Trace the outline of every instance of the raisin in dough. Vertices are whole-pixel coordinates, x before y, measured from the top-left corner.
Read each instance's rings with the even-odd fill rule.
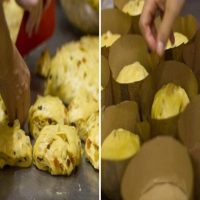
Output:
[[[29,136],[26,136],[24,131],[20,128],[20,124],[18,120],[15,120],[13,127],[9,127],[6,123],[0,123],[0,167],[1,169],[6,165],[24,167],[28,167],[31,165],[32,161],[32,148]]]
[[[93,166],[95,169],[99,169],[99,112],[95,112],[95,113],[91,115],[87,122],[87,127],[88,137],[85,144],[85,153],[86,157]]]
[[[76,131],[75,127],[66,125],[50,125],[44,127],[41,132],[35,143],[33,153],[33,157],[34,161],[33,162],[39,169],[45,171],[49,171],[53,175],[70,175],[75,168],[75,167],[79,165],[81,156],[81,143]]]
[[[98,100],[93,97],[90,92],[85,91],[81,91],[72,101],[68,107],[68,118],[71,124],[76,126],[79,135],[82,140],[85,141],[88,135],[87,132],[87,124],[86,126],[87,121],[91,115],[97,111],[98,111],[99,107],[98,104]]]
[[[63,46],[58,50],[56,54],[51,61],[50,71],[49,72],[44,94],[46,95],[48,94],[54,96],[58,96],[67,106],[73,98],[79,94],[81,90],[85,89],[89,91],[95,98],[98,98],[99,90],[99,82],[98,77],[99,67],[98,69],[99,63],[99,58],[98,37],[93,36],[85,36],[79,41],[70,42]]]
[[[38,96],[36,102],[31,107],[29,111],[29,127],[30,133],[32,136],[32,137],[36,139],[39,136],[40,132],[44,126],[53,124],[51,125],[59,124],[63,125],[68,123],[67,120],[67,110],[61,100],[57,97],[53,97],[48,95],[49,96]]]

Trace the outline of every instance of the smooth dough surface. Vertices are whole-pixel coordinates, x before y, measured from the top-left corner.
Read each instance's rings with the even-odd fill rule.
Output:
[[[170,41],[169,39],[166,46],[166,49],[172,48],[180,45],[184,43],[185,45],[188,41],[188,38],[184,35],[183,34],[178,32],[174,32],[174,34],[175,42],[173,46]]]
[[[99,169],[99,112],[94,112],[90,117],[87,122],[87,129],[88,137],[85,144],[85,153],[86,157],[93,166],[95,169]]]
[[[183,111],[189,102],[190,101],[184,89],[172,83],[170,83],[168,84],[163,86],[156,94],[153,101],[151,113],[151,117],[155,119],[165,119],[177,115]]]
[[[147,70],[138,62],[134,62],[134,63],[123,67],[123,68],[120,72],[116,80],[117,82],[122,83],[133,83],[137,81],[143,80],[148,74]]]
[[[114,34],[110,31],[106,31],[108,32],[102,34],[101,39],[101,47],[105,47],[103,46],[109,47],[119,38],[122,36],[119,34]]]
[[[57,97],[53,97],[49,95],[47,96],[38,96],[36,101],[31,107],[29,111],[29,116],[28,120],[29,124],[29,129],[31,136],[35,139],[39,136],[40,132],[44,126],[49,125],[61,124],[62,125],[68,124],[67,114],[67,110],[61,100]]]
[[[28,167],[31,165],[32,161],[32,147],[29,136],[26,136],[24,131],[20,128],[20,124],[18,120],[15,120],[13,127],[9,127],[6,123],[0,123],[0,167],[1,169],[6,165],[24,167]]]
[[[44,127],[41,132],[35,143],[33,151],[33,163],[41,170],[50,172],[53,175],[70,175],[75,168],[75,167],[79,165],[81,156],[81,142],[77,134],[76,128],[71,126],[65,125],[50,125]]]
[[[24,11],[15,1],[16,0],[10,0],[8,1],[4,0],[3,2],[3,6],[6,20],[10,34],[12,42],[15,43],[17,38],[20,26]]]
[[[136,16],[141,14],[142,12],[142,11],[144,4],[144,0],[138,0],[138,3],[137,0],[131,0],[133,1],[128,1],[124,6],[122,10],[124,13],[127,13],[132,16]]]
[[[67,105],[69,104],[74,97],[78,95],[81,90],[85,89],[89,91],[96,99],[98,99],[99,89],[99,82],[98,78],[99,70],[99,38],[95,36],[84,36],[78,41],[74,41],[70,42],[58,49],[56,54],[51,61],[51,65],[45,89],[45,95],[50,94],[48,95],[57,96]]]
[[[117,129],[119,130],[114,130],[107,136],[102,145],[101,152],[101,156],[103,159],[112,160],[121,160],[126,159],[134,155],[139,150],[140,146],[140,141],[139,136],[129,131],[122,129]]]
[[[85,141],[88,135],[87,132],[87,121],[90,116],[97,111],[98,111],[99,107],[98,100],[97,100],[88,92],[83,90],[74,98],[68,107],[68,118],[71,124],[75,124],[76,127],[78,131],[78,133],[81,139]]]

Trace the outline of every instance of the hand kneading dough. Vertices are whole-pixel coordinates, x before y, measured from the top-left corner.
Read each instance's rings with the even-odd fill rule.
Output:
[[[124,6],[122,10],[124,13],[127,13],[132,16],[136,16],[141,14],[144,4],[144,0],[135,0],[133,1],[134,0],[127,2]]]
[[[68,124],[67,117],[67,110],[61,100],[57,97],[53,97],[48,95],[49,96],[38,96],[36,102],[31,107],[29,111],[29,127],[30,133],[35,140],[38,136],[39,136],[40,132],[44,126],[49,125],[61,124],[62,125]]]
[[[116,80],[117,82],[122,83],[133,83],[137,81],[143,80],[148,74],[148,73],[144,67],[138,62],[134,62],[133,64],[128,65],[124,67],[123,68],[120,72]]]
[[[174,32],[174,34],[175,42],[173,46],[170,41],[169,39],[168,41],[165,49],[167,49],[175,47],[180,45],[184,43],[187,43],[188,42],[188,38],[184,35],[180,33],[176,32]]]
[[[119,130],[114,130],[107,136],[102,145],[101,151],[101,155],[102,159],[115,160],[121,160],[126,159],[136,154],[140,147],[140,143],[139,136],[126,130],[122,129],[117,129]]]
[[[107,33],[102,34],[101,39],[101,47],[105,47],[103,46],[109,47],[119,38],[120,38],[121,35],[119,34],[113,34],[109,31],[105,32]]]
[[[87,127],[88,137],[85,144],[85,153],[86,157],[91,163],[95,169],[99,169],[99,112],[95,112],[95,113],[91,115],[86,124],[87,124]]]
[[[164,119],[177,115],[183,111],[189,102],[189,99],[184,89],[172,83],[170,83],[168,84],[163,86],[156,94],[154,98],[154,99],[151,112],[151,117],[157,119]]]
[[[16,0],[10,0],[8,1],[4,0],[3,2],[3,6],[6,20],[10,34],[12,42],[15,43],[17,38],[20,26],[24,11],[15,1]]]
[[[70,42],[60,48],[57,52],[55,56],[51,61],[51,65],[49,73],[45,90],[45,95],[50,94],[48,95],[57,96],[67,105],[70,103],[73,98],[79,94],[81,90],[85,89],[89,91],[95,98],[98,98],[99,92],[99,82],[98,78],[99,66],[99,38],[94,36],[83,36],[80,41]]]
[[[98,100],[93,97],[89,92],[83,90],[74,98],[68,107],[68,118],[71,124],[75,124],[76,127],[78,131],[78,133],[81,139],[85,141],[88,135],[87,134],[86,127],[86,123],[89,117],[99,109]]]
[[[20,129],[20,124],[18,120],[15,120],[13,127],[9,127],[6,123],[0,123],[0,168],[2,168],[6,165],[24,167],[28,167],[31,165],[32,161],[32,148],[30,140],[31,139],[27,136],[26,136],[24,131]]]
[[[81,143],[76,131],[75,127],[64,125],[50,125],[44,127],[41,132],[35,143],[33,151],[33,162],[39,169],[45,171],[49,171],[53,175],[70,175],[75,168],[75,167],[79,165],[81,156]]]

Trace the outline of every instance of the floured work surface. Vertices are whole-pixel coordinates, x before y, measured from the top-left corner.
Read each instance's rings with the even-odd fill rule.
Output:
[[[29,168],[7,167],[0,171],[0,199],[13,200],[60,200],[78,200],[99,199],[99,172],[93,168],[91,164],[86,161],[84,153],[83,153],[79,167],[69,176],[53,176],[47,172],[41,171],[33,165]],[[56,49],[65,43],[74,40],[78,40],[81,35],[76,32],[66,19],[66,18],[60,7],[59,1],[56,1],[56,28],[54,34],[50,40],[37,49],[32,52],[25,60],[30,70],[31,74],[31,105],[34,103],[38,94],[43,95],[44,89],[44,84],[45,80],[34,75],[34,66],[42,51],[46,47],[48,47],[50,51],[52,56],[55,55]],[[28,128],[26,124],[25,131],[28,135]],[[36,141],[32,139],[32,145]]]

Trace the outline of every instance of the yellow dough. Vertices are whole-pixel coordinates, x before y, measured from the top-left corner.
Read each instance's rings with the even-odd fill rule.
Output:
[[[0,94],[0,122],[8,122],[8,120],[9,122],[8,117],[5,105],[1,96]]]
[[[15,120],[13,127],[9,127],[6,123],[0,123],[0,167],[1,169],[6,165],[24,167],[28,167],[31,165],[32,161],[32,148],[29,136],[26,136],[24,131],[20,128],[20,124],[18,120]]]
[[[122,129],[117,129],[119,130],[114,130],[107,136],[102,145],[101,152],[101,156],[103,159],[114,160],[121,160],[126,159],[136,154],[140,147],[140,143],[139,136],[126,130]]]
[[[73,98],[79,94],[81,90],[85,89],[89,91],[94,97],[94,98],[98,98],[99,90],[99,82],[98,78],[99,70],[99,38],[95,36],[84,36],[78,41],[70,42],[60,48],[57,52],[55,56],[51,61],[51,65],[49,73],[45,90],[45,95],[50,94],[48,95],[57,96],[67,105],[70,103]]]
[[[177,115],[183,111],[189,102],[189,99],[184,89],[172,83],[170,83],[168,84],[163,86],[156,94],[154,98],[154,99],[151,112],[151,117],[155,119],[164,119]]]
[[[53,97],[48,95],[49,96],[38,96],[36,101],[31,107],[29,111],[29,119],[28,117],[29,124],[29,128],[31,136],[36,139],[39,136],[40,132],[44,126],[49,125],[61,124],[62,125],[68,124],[67,115],[67,110],[61,100],[57,97]]]
[[[87,129],[87,125],[86,124],[89,117],[99,109],[98,100],[93,97],[89,92],[83,90],[74,98],[68,107],[68,118],[70,122],[70,123],[75,125],[78,131],[78,133],[81,139],[85,141],[88,135],[86,129]]]
[[[132,16],[136,16],[141,14],[144,4],[144,0],[131,0],[133,1],[128,1],[124,6],[122,10],[124,13],[127,13]]]
[[[178,46],[184,43],[187,43],[188,42],[188,38],[184,35],[180,33],[176,32],[174,32],[174,34],[175,42],[173,46],[170,41],[169,39],[166,46],[166,49],[172,48],[176,46]]]
[[[102,34],[101,39],[101,47],[105,47],[103,46],[109,47],[119,38],[122,36],[119,34],[114,34],[109,31],[105,32],[107,33]]]
[[[148,75],[148,73],[144,67],[138,62],[134,62],[133,64],[128,65],[124,67],[123,68],[120,72],[116,80],[117,82],[122,83],[131,83],[142,80]]]
[[[76,131],[75,127],[64,125],[50,125],[44,127],[41,132],[34,146],[33,153],[33,163],[41,170],[50,172],[53,175],[70,175],[75,168],[75,167],[79,165],[81,156],[81,143]]]
[[[45,49],[41,54],[39,59],[36,64],[34,69],[34,73],[45,78],[48,76],[49,71],[51,63],[51,57],[50,53],[48,49]]]
[[[86,124],[87,128],[88,137],[85,144],[85,154],[87,159],[88,159],[95,169],[99,169],[99,112],[96,112],[91,115]]]
[[[4,0],[3,2],[3,6],[6,20],[10,34],[11,38],[11,39],[15,44],[18,34],[19,30],[23,15],[24,11],[15,1],[16,0],[12,0],[6,1]]]

